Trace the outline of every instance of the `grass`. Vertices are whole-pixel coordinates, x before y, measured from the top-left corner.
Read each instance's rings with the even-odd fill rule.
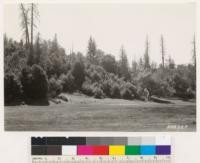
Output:
[[[57,104],[52,103],[48,106],[28,106],[26,105],[5,107],[5,130],[8,131],[129,131],[133,132],[140,131],[196,131],[196,102],[189,102],[178,100],[171,100],[174,104],[161,104],[153,102],[133,101],[118,99],[96,99],[82,95],[66,95],[69,101],[69,102],[64,102]]]

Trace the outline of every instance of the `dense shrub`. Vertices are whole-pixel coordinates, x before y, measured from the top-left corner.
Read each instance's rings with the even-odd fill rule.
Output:
[[[134,96],[128,88],[123,88],[120,93],[122,98],[125,99],[133,99],[134,97]]]
[[[60,76],[60,79],[63,89],[64,92],[68,92],[72,93],[74,90],[75,92],[76,86],[74,82],[74,78],[72,74],[71,75],[71,70],[67,75],[63,74]]]
[[[62,91],[62,81],[61,80],[57,80],[53,77],[52,76],[49,80],[49,97],[54,98],[59,95]]]
[[[93,93],[95,98],[99,98],[100,99],[104,97],[104,93],[103,92],[100,88],[96,87],[93,89]]]
[[[125,87],[131,92],[132,96],[136,97],[137,99],[138,96],[137,89],[138,88],[129,82],[126,82]]]
[[[107,97],[110,97],[111,95],[111,88],[112,82],[111,84],[110,80],[106,80],[102,82],[102,87],[101,85],[102,90]]]
[[[31,102],[39,100],[40,101],[44,101],[44,103],[47,99],[48,87],[48,81],[45,73],[43,69],[38,65],[33,65],[31,68],[29,67],[24,68],[22,71],[20,80],[21,80],[23,92],[24,92],[24,96],[27,103],[31,103]]]
[[[74,77],[74,81],[78,90],[80,90],[85,79],[84,64],[79,61],[76,61],[73,66],[72,69],[72,74]]]
[[[134,85],[129,82],[124,82],[122,85],[120,91],[121,89],[120,93],[122,98],[127,99],[135,99],[133,98],[138,97],[137,90],[137,89]]]
[[[17,80],[16,76],[12,73],[8,73],[10,74],[6,74],[4,78],[4,97],[5,105],[12,105],[20,102],[22,98],[22,94],[21,83]]]
[[[114,98],[120,98],[121,97],[120,93],[120,89],[118,84],[114,83],[116,84],[113,84],[112,88],[111,86],[111,97]]]
[[[91,83],[87,81],[85,81],[82,86],[82,92],[85,94],[89,96],[92,96],[93,94],[93,87]]]

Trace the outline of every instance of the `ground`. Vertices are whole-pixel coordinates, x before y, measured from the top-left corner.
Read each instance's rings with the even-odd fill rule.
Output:
[[[58,104],[55,104],[51,102],[49,106],[29,106],[25,105],[15,106],[5,106],[5,130],[10,131],[126,131],[130,132],[149,131],[196,131],[196,103],[191,101],[171,100],[174,104],[163,104],[152,102],[147,102],[135,100],[109,99],[110,98],[102,99],[96,99],[82,95],[76,94],[74,95],[64,94],[69,100],[69,102],[62,102]]]

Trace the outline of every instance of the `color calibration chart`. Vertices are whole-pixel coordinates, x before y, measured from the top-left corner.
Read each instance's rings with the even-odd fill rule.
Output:
[[[167,136],[159,136],[155,137],[67,137],[31,137],[31,163],[83,163],[120,163],[172,163],[172,152],[171,137]]]

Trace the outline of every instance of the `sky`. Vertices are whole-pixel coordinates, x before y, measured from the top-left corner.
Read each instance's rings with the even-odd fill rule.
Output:
[[[161,61],[161,54],[160,39],[161,33],[164,37],[164,41],[166,53],[166,57],[171,56],[174,60],[176,64],[186,64],[192,62],[192,42],[195,31],[196,9],[195,3],[176,3],[159,4],[155,3],[149,4],[101,4],[103,3],[95,4],[47,4],[43,3],[38,5],[40,17],[37,23],[38,28],[35,33],[40,32],[42,39],[53,39],[55,33],[57,34],[58,42],[65,50],[68,55],[72,46],[75,52],[79,51],[86,55],[89,37],[92,36],[95,40],[98,48],[103,50],[107,54],[113,54],[118,60],[122,44],[125,49],[128,57],[130,65],[133,60],[137,60],[144,55],[145,47],[145,42],[147,35],[150,43],[149,51],[150,59],[160,65]],[[20,27],[19,4],[5,4],[4,9],[4,31],[7,35],[15,40],[20,40],[22,37],[22,31]]]

